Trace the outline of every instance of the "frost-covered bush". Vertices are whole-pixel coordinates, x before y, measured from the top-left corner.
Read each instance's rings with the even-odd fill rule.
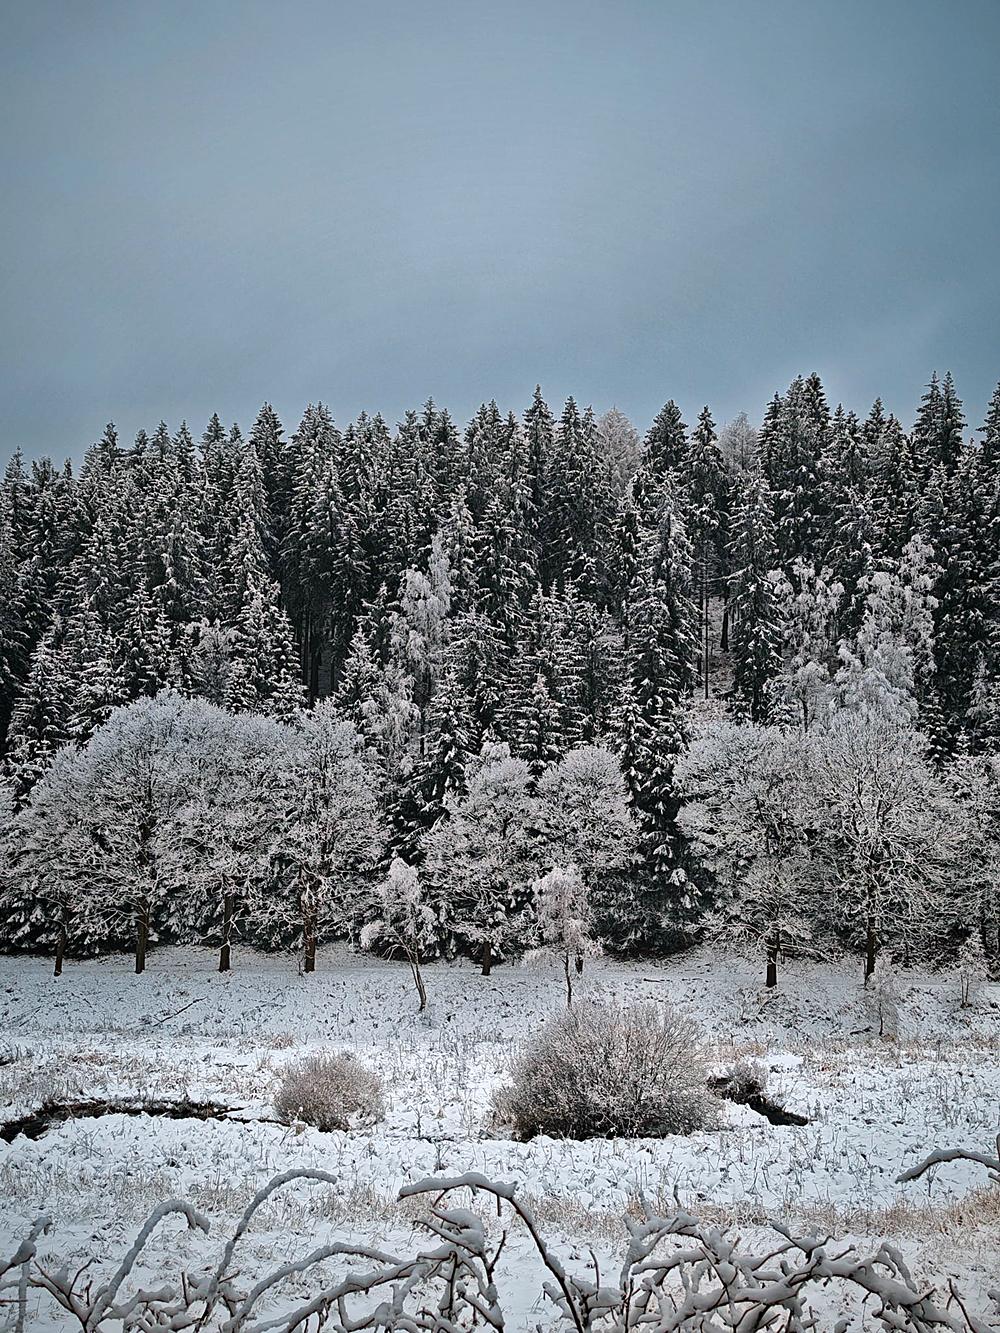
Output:
[[[382,1079],[350,1053],[320,1053],[287,1068],[274,1101],[276,1115],[285,1122],[299,1120],[325,1131],[344,1130],[375,1122],[385,1113]]]
[[[728,1099],[740,1104],[745,1104],[751,1100],[763,1098],[767,1093],[768,1071],[763,1064],[746,1056],[741,1056],[724,1070],[715,1081],[715,1085],[725,1088]]]
[[[158,1204],[108,1281],[93,1281],[91,1263],[38,1261],[39,1242],[52,1225],[48,1216],[39,1217],[12,1253],[0,1249],[0,1300],[8,1316],[3,1328],[20,1333],[46,1304],[45,1315],[65,1311],[73,1324],[91,1333],[198,1328],[206,1333],[299,1332],[306,1328],[367,1330],[385,1330],[391,1301],[392,1328],[499,1329],[513,1326],[511,1307],[524,1309],[524,1274],[497,1264],[515,1225],[528,1229],[533,1259],[545,1275],[536,1308],[552,1302],[552,1333],[636,1333],[709,1333],[716,1330],[784,1329],[792,1333],[831,1327],[832,1310],[860,1305],[862,1325],[902,1333],[983,1333],[998,1326],[1000,1291],[990,1291],[991,1313],[974,1315],[952,1278],[932,1284],[914,1279],[896,1246],[884,1242],[866,1255],[849,1246],[795,1238],[788,1227],[775,1221],[765,1254],[746,1246],[742,1239],[679,1208],[661,1216],[645,1205],[640,1219],[626,1218],[628,1248],[620,1273],[602,1278],[594,1252],[579,1270],[568,1268],[513,1184],[496,1184],[478,1173],[408,1183],[399,1198],[426,1200],[430,1244],[395,1254],[347,1240],[317,1247],[310,1237],[311,1252],[262,1274],[237,1249],[259,1210],[284,1186],[309,1182],[336,1185],[338,1178],[319,1169],[285,1171],[256,1193],[214,1264],[150,1288],[138,1284],[134,1268],[151,1260],[144,1248],[161,1221],[183,1217],[191,1229],[209,1233],[210,1222],[187,1203],[175,1199]],[[938,1162],[965,1159],[984,1166],[995,1176],[1000,1160],[962,1149],[938,1150],[898,1180],[915,1180]],[[491,1226],[468,1197],[485,1196],[495,1205],[495,1223]],[[836,1329],[856,1329],[859,1319],[838,1318]]]
[[[540,1134],[573,1139],[627,1137],[658,1137],[674,1133],[687,1134],[716,1124],[718,1102],[707,1089],[708,1066],[699,1031],[693,1021],[668,1005],[640,1004],[620,1008],[591,1002],[548,1020],[534,1039],[525,1044],[512,1066],[511,1085],[498,1093],[493,1104],[496,1115],[521,1140]]]

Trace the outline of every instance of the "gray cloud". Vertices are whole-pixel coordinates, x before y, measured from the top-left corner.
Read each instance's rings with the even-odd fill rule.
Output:
[[[924,0],[689,0],[321,3],[230,0],[162,5],[42,0],[5,8],[0,53],[0,256],[0,450],[78,454],[112,416],[126,436],[163,418],[200,428],[212,410],[247,423],[268,396],[292,426],[308,399],[327,399],[342,422],[364,407],[395,417],[430,394],[463,417],[485,396],[520,409],[539,378],[553,402],[570,392],[600,408],[614,401],[643,425],[671,394],[692,414],[707,400],[721,420],[744,408],[753,414],[798,370],[819,369],[832,396],[864,410],[878,392],[908,421],[931,368],[952,368],[976,426],[1000,369],[997,311],[1000,288],[1000,107],[994,93],[1000,10],[993,0],[928,3]]]

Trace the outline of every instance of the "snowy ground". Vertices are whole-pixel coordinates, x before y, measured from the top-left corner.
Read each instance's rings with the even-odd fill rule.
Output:
[[[568,1254],[591,1244],[609,1258],[619,1250],[619,1217],[642,1194],[667,1209],[674,1201],[752,1234],[777,1213],[810,1228],[864,1239],[891,1233],[926,1271],[959,1273],[972,1294],[995,1281],[1000,1209],[972,1168],[952,1165],[916,1185],[896,1186],[898,1172],[938,1144],[990,1148],[1000,1127],[1000,986],[984,987],[973,1009],[960,1010],[955,980],[915,972],[904,979],[900,1041],[877,1041],[856,966],[790,965],[778,994],[762,1002],[757,969],[737,960],[691,955],[662,964],[589,963],[583,992],[671,1001],[695,1013],[715,1041],[720,1064],[747,1053],[770,1069],[770,1094],[811,1119],[805,1128],[776,1127],[745,1108],[725,1104],[725,1126],[717,1132],[659,1141],[518,1144],[497,1136],[488,1105],[516,1042],[563,1002],[560,974],[545,963],[499,968],[486,980],[469,966],[438,964],[426,969],[433,1017],[420,1020],[404,967],[329,950],[307,978],[289,957],[236,956],[234,973],[220,977],[208,952],[171,950],[154,954],[145,977],[132,976],[127,958],[71,965],[59,980],[41,959],[0,958],[0,1120],[6,1123],[52,1097],[218,1100],[233,1108],[231,1120],[211,1121],[111,1115],[57,1125],[38,1138],[0,1143],[0,1252],[9,1251],[31,1218],[45,1210],[55,1221],[49,1252],[117,1257],[153,1204],[168,1197],[186,1197],[212,1218],[213,1236],[223,1235],[254,1192],[274,1174],[299,1166],[321,1167],[337,1176],[337,1186],[295,1185],[266,1210],[248,1241],[247,1267],[289,1257],[332,1235],[360,1237],[411,1252],[414,1209],[394,1202],[401,1184],[431,1175],[477,1170],[497,1180],[521,1182],[550,1234],[564,1238]],[[389,1113],[375,1131],[327,1134],[274,1124],[271,1100],[284,1063],[317,1048],[352,1049],[384,1075]],[[148,1251],[148,1272],[172,1273],[205,1257],[212,1243],[169,1223]],[[527,1322],[535,1286],[526,1250],[511,1249],[519,1279],[511,1327]]]

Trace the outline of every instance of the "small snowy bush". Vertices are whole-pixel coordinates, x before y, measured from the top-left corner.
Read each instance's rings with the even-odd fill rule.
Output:
[[[274,1103],[277,1116],[287,1123],[299,1120],[325,1131],[344,1130],[375,1122],[384,1114],[383,1086],[380,1077],[349,1053],[320,1053],[287,1068]]]
[[[628,1137],[658,1137],[675,1133],[687,1134],[716,1124],[717,1100],[707,1091],[708,1067],[699,1031],[691,1020],[668,1005],[640,1004],[619,1008],[590,1002],[547,1021],[535,1038],[525,1045],[513,1064],[511,1085],[498,1093],[493,1106],[499,1121],[510,1125],[515,1136],[525,1140],[539,1134],[574,1139]]]
[[[752,1099],[759,1099],[765,1096],[767,1091],[768,1072],[763,1064],[746,1056],[740,1056],[734,1063],[726,1067],[722,1074],[715,1080],[716,1085],[725,1086],[727,1097],[734,1102],[745,1104]]]

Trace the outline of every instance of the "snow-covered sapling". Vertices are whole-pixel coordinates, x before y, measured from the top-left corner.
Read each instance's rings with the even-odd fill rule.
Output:
[[[427,1009],[427,994],[420,966],[421,958],[436,943],[436,920],[432,909],[427,902],[417,869],[394,857],[387,875],[378,888],[375,901],[376,918],[365,926],[361,933],[362,948],[371,948],[380,942],[385,942],[402,952],[409,964],[418,995],[420,1013]]]
[[[586,886],[576,866],[556,867],[534,883],[537,922],[543,946],[561,956],[563,961],[568,1007],[573,1003],[572,958],[576,972],[582,973],[585,958],[599,952],[599,947],[592,935],[592,911]]]
[[[889,1041],[895,1040],[899,1036],[900,1016],[900,991],[896,971],[887,954],[881,953],[877,960],[872,974],[865,982],[873,1021],[877,1024],[879,1037]]]

